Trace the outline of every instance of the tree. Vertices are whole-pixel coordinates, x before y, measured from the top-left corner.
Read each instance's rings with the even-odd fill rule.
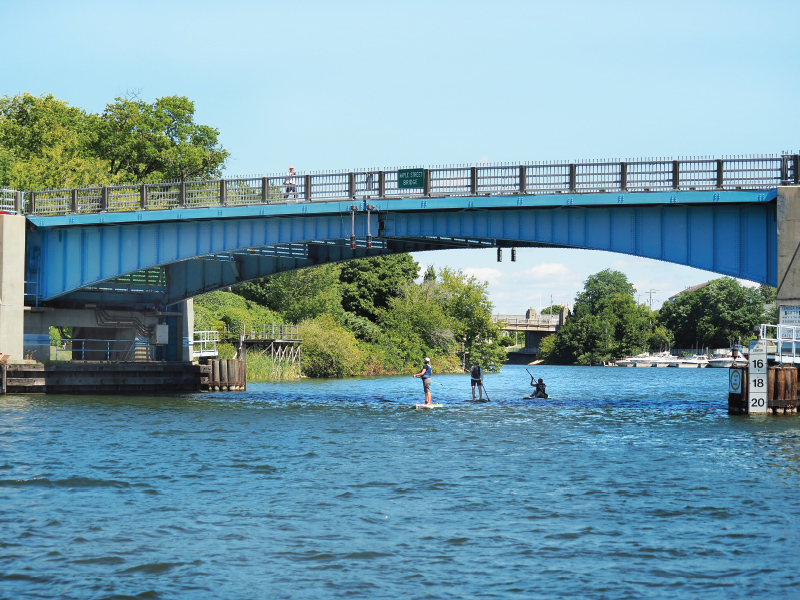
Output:
[[[102,185],[116,181],[110,172],[110,164],[102,156],[98,156],[94,149],[98,134],[99,118],[56,98],[52,94],[37,96],[25,93],[14,96],[6,96],[0,99],[0,186],[26,191],[42,189],[58,189]]]
[[[341,288],[339,284],[340,266],[336,264],[326,264],[313,267],[280,273],[238,285],[233,289],[237,294],[281,314],[287,322],[295,323],[327,314],[340,323],[344,320],[344,312],[342,305]]]
[[[633,297],[634,289],[624,274],[617,271],[605,270],[586,279],[584,291],[578,295],[572,315],[553,337],[542,346],[543,356],[552,362],[592,365],[611,358],[640,352],[648,348],[648,338],[655,319],[647,307],[636,303]]]
[[[542,309],[540,315],[559,315],[562,309],[562,305],[558,304],[555,304]]]
[[[147,103],[134,94],[130,94],[126,97],[117,97],[114,104],[108,104],[101,117],[101,125],[96,144],[97,152],[109,161],[112,174],[126,174],[134,181],[177,180],[182,181],[219,176],[229,154],[218,142],[219,131],[213,127],[194,123],[194,103],[184,96],[171,96],[157,99],[152,103]]]
[[[760,290],[743,286],[732,278],[725,277],[712,281],[698,291],[681,293],[673,302],[666,302],[659,311],[658,322],[673,332],[676,346],[687,348],[698,346],[718,347],[726,347],[737,341],[750,339],[754,327],[760,323],[763,317],[764,305],[764,298]]]
[[[582,303],[587,305],[592,312],[597,306],[602,299],[611,297],[617,294],[621,294],[628,295],[632,297],[636,291],[632,284],[627,281],[626,275],[618,271],[607,269],[590,276],[584,283],[584,291],[578,294],[575,304],[577,305]]]
[[[390,298],[394,297],[402,287],[415,279],[419,271],[419,266],[408,253],[347,261],[341,266],[340,281],[342,285],[342,304],[344,309],[358,316],[375,320],[380,312],[388,307]]]

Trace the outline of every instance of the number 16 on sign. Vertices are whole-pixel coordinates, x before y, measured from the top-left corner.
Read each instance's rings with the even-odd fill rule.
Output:
[[[748,385],[748,413],[767,413],[768,406],[767,387],[768,370],[767,367],[767,349],[765,340],[754,340],[750,342],[750,348],[748,358],[749,362]]]

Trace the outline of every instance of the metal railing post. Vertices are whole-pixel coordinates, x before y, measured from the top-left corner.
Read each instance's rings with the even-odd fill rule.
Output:
[[[577,188],[577,173],[576,164],[572,163],[573,164],[569,164],[569,192],[575,192]]]
[[[356,193],[356,188],[355,173],[351,172],[348,175],[348,197],[354,200]]]
[[[101,207],[100,205],[101,212],[108,212],[109,199],[108,190],[107,186],[103,186],[101,190]]]
[[[720,159],[716,161],[717,165],[716,182],[716,188],[723,188],[724,166],[724,161]]]
[[[220,187],[219,194],[220,192],[220,206],[227,206],[227,180],[221,179],[219,183]]]
[[[627,162],[620,162],[620,187],[621,191],[627,191],[628,172],[627,167],[628,167]]]
[[[16,213],[20,214],[23,209],[23,197],[22,192],[16,190],[14,197],[14,209]]]
[[[269,192],[268,187],[268,178],[262,176],[261,181],[261,200],[263,204],[268,203],[268,196]]]
[[[77,189],[72,189],[71,192],[71,212],[73,213],[77,213],[78,211],[78,202]]]
[[[676,160],[673,160],[672,169],[672,188],[676,190],[680,188],[680,162]]]
[[[312,175],[306,175],[305,178],[304,193],[306,202],[312,202]]]
[[[430,190],[431,186],[430,177],[430,169],[423,169],[423,194],[426,196],[430,196]]]
[[[28,214],[34,215],[36,212],[36,192],[29,192],[29,199]]]
[[[781,169],[780,180],[782,185],[786,185],[789,183],[789,179],[788,172],[789,172],[788,165],[789,157],[784,154],[781,158]]]
[[[478,191],[478,180],[477,167],[471,167],[470,172],[470,194],[476,195]]]
[[[140,186],[140,197],[139,202],[141,210],[146,210],[147,206],[147,187],[145,183]]]
[[[384,171],[378,171],[378,194],[381,198],[385,197],[385,175]]]
[[[800,154],[794,154],[793,157],[793,163],[794,185],[800,185]]]
[[[519,165],[519,194],[527,194],[527,168],[523,165]]]
[[[180,184],[179,199],[179,203],[180,207],[184,208],[187,206],[187,202],[186,185],[185,181],[181,181]]]

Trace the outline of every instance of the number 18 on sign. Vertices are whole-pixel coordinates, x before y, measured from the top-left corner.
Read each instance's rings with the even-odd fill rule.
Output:
[[[748,390],[748,413],[767,413],[768,406],[767,395],[767,380],[768,376],[767,361],[767,348],[765,340],[754,340],[750,342],[749,359]]]

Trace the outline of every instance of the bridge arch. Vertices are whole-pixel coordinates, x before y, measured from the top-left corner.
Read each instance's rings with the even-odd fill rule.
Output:
[[[164,210],[160,220],[105,223],[87,219],[85,223],[37,227],[28,232],[28,254],[41,253],[38,267],[29,255],[26,280],[37,279],[40,301],[68,306],[97,301],[107,304],[165,306],[199,294],[279,272],[324,263],[406,251],[479,247],[552,247],[600,250],[660,260],[772,285],[776,285],[776,202],[683,203],[671,202],[641,204],[585,203],[580,205],[540,196],[535,204],[522,205],[512,196],[506,203],[476,206],[480,198],[459,198],[437,203],[435,199],[404,206],[389,200],[376,202],[368,212],[364,201],[352,213],[332,202],[328,209],[318,204],[316,213],[298,213],[277,205],[242,215],[220,213],[211,218],[187,219]],[[119,280],[121,276],[162,268],[165,276],[145,290]],[[356,249],[350,247],[353,232],[356,236]]]

